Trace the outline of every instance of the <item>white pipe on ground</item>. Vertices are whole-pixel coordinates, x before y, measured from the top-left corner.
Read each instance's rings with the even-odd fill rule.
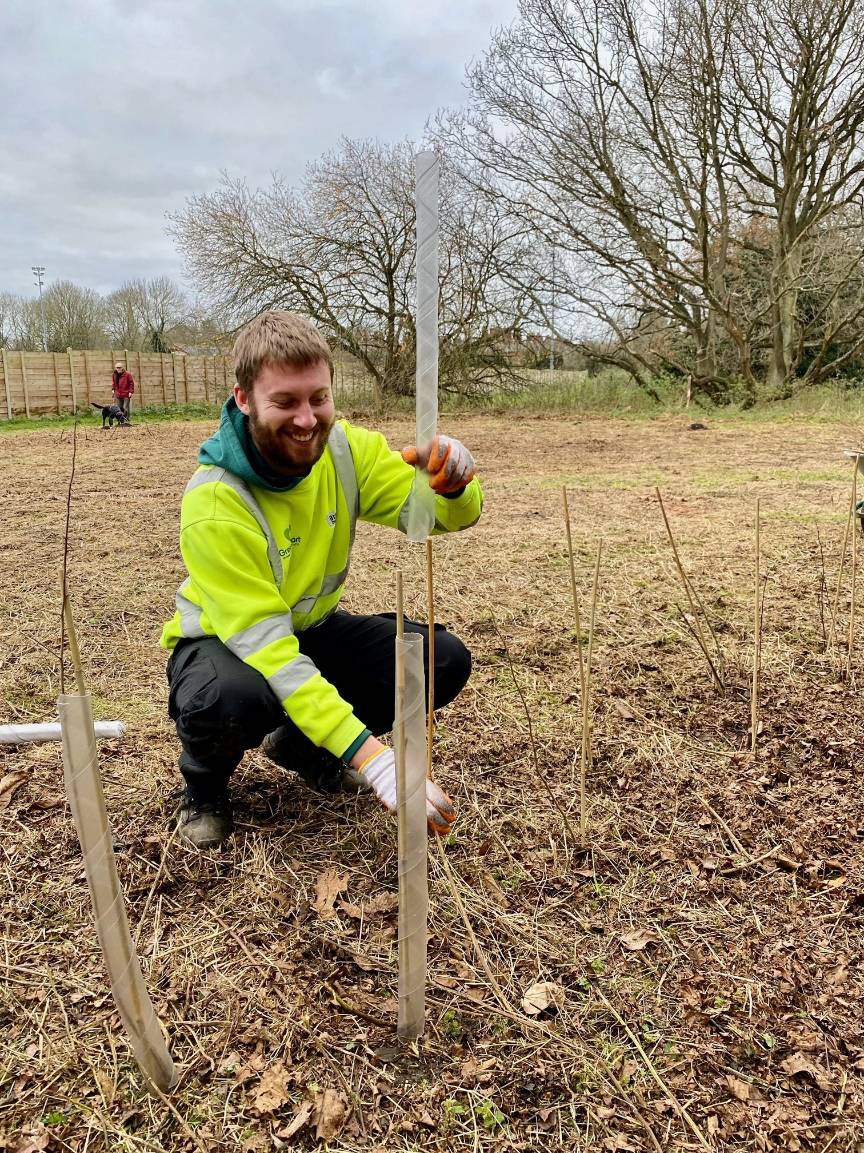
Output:
[[[57,723],[32,723],[28,724],[16,724],[0,725],[0,745],[12,745],[32,743],[60,742],[62,738],[61,725]],[[93,723],[97,739],[121,739],[126,731],[124,723],[117,721],[103,721]]]

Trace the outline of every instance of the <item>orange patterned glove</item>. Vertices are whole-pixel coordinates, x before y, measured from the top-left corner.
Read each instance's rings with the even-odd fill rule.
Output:
[[[429,475],[429,483],[433,490],[440,495],[456,492],[466,486],[473,478],[475,465],[471,453],[459,440],[445,436],[436,436],[430,445],[421,450],[414,446],[403,448],[401,455],[407,463],[424,469]]]

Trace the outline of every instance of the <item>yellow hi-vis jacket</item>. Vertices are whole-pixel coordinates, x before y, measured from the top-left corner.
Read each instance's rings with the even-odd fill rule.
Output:
[[[170,650],[183,638],[217,637],[236,655],[265,677],[289,717],[315,744],[340,757],[359,739],[366,726],[307,656],[300,653],[296,634],[324,620],[338,605],[347,575],[357,519],[406,530],[408,501],[415,470],[389,449],[383,435],[340,421],[333,426],[325,451],[308,475],[289,491],[278,492],[246,483],[233,473],[213,465],[200,466],[187,485],[181,504],[180,547],[188,575],[176,594],[177,611],[164,628],[160,644]],[[472,526],[480,516],[484,498],[476,477],[455,500],[436,496],[436,532],[456,531]]]

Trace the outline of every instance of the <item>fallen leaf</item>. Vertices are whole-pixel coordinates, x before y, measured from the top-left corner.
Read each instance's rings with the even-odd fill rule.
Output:
[[[528,1015],[535,1016],[548,1009],[561,1007],[565,1000],[565,992],[561,986],[552,982],[537,982],[527,989],[521,1001],[522,1010]]]
[[[291,1076],[283,1062],[278,1061],[263,1072],[260,1081],[253,1103],[254,1109],[260,1114],[274,1113],[290,1100],[287,1090]]]
[[[297,1107],[294,1117],[287,1127],[281,1129],[276,1132],[276,1136],[283,1139],[290,1139],[310,1123],[316,1107],[312,1101],[304,1101]]]
[[[658,935],[653,931],[649,929],[635,929],[621,935],[620,940],[625,949],[632,951],[641,951],[651,944],[656,944],[660,939]]]
[[[618,698],[613,698],[612,703],[615,709],[624,720],[633,721],[637,719],[636,715],[626,702]]]
[[[313,906],[323,920],[335,917],[334,902],[339,893],[347,888],[348,880],[348,874],[339,872],[332,868],[324,871],[318,878],[315,888],[316,895]]]
[[[0,810],[8,807],[14,793],[28,778],[28,774],[21,771],[17,771],[6,775],[0,779]]]
[[[361,920],[373,919],[393,912],[398,909],[398,894],[383,892],[360,905],[344,901],[339,903],[339,909],[354,919]]]
[[[315,1105],[316,1139],[328,1141],[336,1137],[344,1125],[350,1113],[350,1107],[348,1101],[339,1093],[335,1090],[327,1088],[322,1093],[316,1094]]]
[[[811,1078],[820,1089],[827,1090],[831,1088],[831,1082],[824,1069],[804,1053],[799,1051],[780,1062],[780,1067],[790,1076],[806,1075]]]
[[[748,1102],[751,1098],[752,1087],[751,1084],[732,1075],[727,1075],[726,1080],[727,1086],[734,1097],[741,1101]]]

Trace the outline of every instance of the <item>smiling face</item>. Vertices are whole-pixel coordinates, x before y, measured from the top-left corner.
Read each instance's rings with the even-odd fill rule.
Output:
[[[234,395],[239,408],[249,419],[249,428],[256,447],[263,458],[273,470],[287,477],[305,476],[323,453],[335,416],[329,366],[321,360],[302,367],[266,363],[259,372],[249,392],[235,384]]]

